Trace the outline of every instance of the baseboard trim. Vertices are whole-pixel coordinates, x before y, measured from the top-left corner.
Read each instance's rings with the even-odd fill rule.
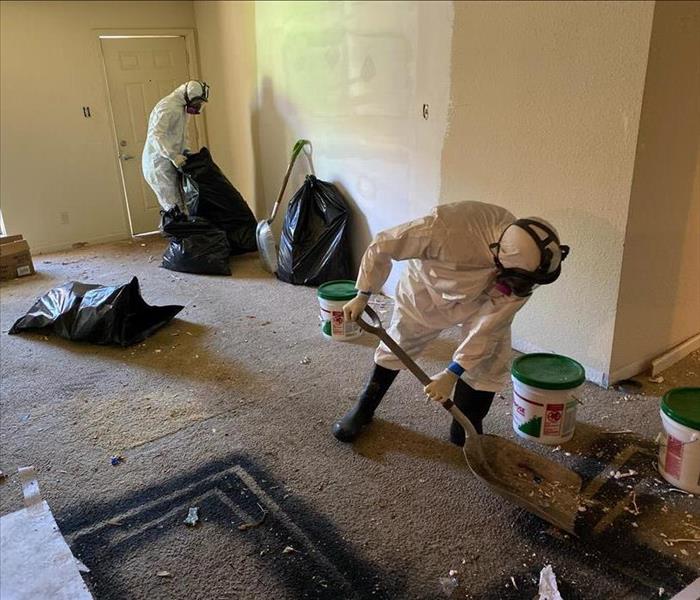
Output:
[[[700,334],[696,334],[690,338],[666,351],[661,354],[648,357],[630,363],[611,372],[610,383],[634,377],[647,370],[651,369],[651,375],[655,376],[660,372],[670,367],[678,362],[700,347]]]
[[[610,375],[610,383],[614,383],[623,380],[632,378],[647,370],[651,364],[651,359],[646,358],[635,361],[612,371]]]
[[[654,359],[651,361],[652,373],[654,377],[660,372],[668,368],[681,360],[700,347],[700,333],[698,333]]]
[[[105,236],[101,236],[72,242],[62,242],[62,243],[33,246],[31,248],[32,255],[34,256],[56,252],[71,250],[76,248],[76,244],[85,245],[95,245],[131,239],[131,235],[122,233]]]

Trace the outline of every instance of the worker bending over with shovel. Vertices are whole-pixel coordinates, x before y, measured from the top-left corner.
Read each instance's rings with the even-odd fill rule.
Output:
[[[144,177],[154,192],[163,211],[168,212],[177,206],[183,213],[187,212],[180,190],[179,171],[187,160],[187,115],[198,115],[209,98],[209,86],[204,82],[192,80],[181,85],[157,103],[150,114],[146,139],[142,156],[142,169]]]
[[[361,317],[372,293],[380,292],[390,273],[393,260],[409,262],[396,288],[394,312],[388,334],[414,359],[445,329],[461,324],[465,337],[454,353],[452,362],[424,388],[426,395],[437,402],[450,397],[481,435],[483,420],[489,411],[496,391],[501,390],[507,377],[511,348],[510,327],[516,312],[523,307],[536,287],[556,281],[569,248],[560,244],[557,231],[541,218],[517,219],[503,207],[477,202],[462,202],[436,207],[429,216],[381,232],[368,247],[363,257],[356,286],[360,293],[344,306],[344,318],[355,321]],[[403,365],[382,342],[376,351],[374,369],[367,385],[354,406],[333,426],[333,435],[342,442],[352,442],[371,420],[379,404]],[[461,447],[465,440],[464,428],[453,419],[450,429],[450,440]]]

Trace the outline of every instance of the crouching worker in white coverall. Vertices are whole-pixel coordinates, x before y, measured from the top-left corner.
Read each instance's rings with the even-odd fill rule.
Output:
[[[157,103],[150,114],[146,140],[142,156],[142,169],[144,177],[156,195],[161,208],[167,212],[176,206],[186,213],[180,187],[178,170],[186,163],[188,153],[186,135],[188,114],[200,114],[203,105],[209,99],[209,87],[206,83],[198,81],[187,81]]]
[[[552,226],[540,218],[517,219],[504,208],[477,202],[464,202],[435,207],[431,215],[382,232],[370,244],[363,257],[357,282],[358,295],[344,306],[345,319],[360,319],[372,293],[380,292],[390,272],[393,260],[409,262],[396,288],[394,313],[388,332],[413,359],[445,329],[461,324],[465,337],[454,353],[452,361],[423,390],[429,398],[439,402],[450,397],[481,435],[483,420],[489,410],[496,391],[501,390],[507,377],[511,348],[510,328],[515,314],[527,301],[536,286],[553,282],[560,275],[560,264],[570,250],[559,243],[558,234]],[[383,397],[404,364],[382,343],[376,351],[374,369],[366,387],[355,404],[333,427],[335,437],[344,442],[353,441],[372,418]],[[465,432],[454,419],[450,428],[450,440],[457,445],[464,445]]]

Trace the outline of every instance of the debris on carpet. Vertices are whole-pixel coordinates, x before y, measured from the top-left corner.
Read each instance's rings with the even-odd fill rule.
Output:
[[[124,457],[120,455],[114,455],[110,457],[110,462],[112,466],[117,466],[125,461]]]
[[[238,526],[238,529],[242,531],[258,527],[263,524],[265,520],[267,515],[267,511],[259,504],[258,505],[262,513],[260,518],[256,521],[243,523]]]
[[[193,527],[197,524],[199,520],[198,507],[190,507],[188,511],[188,515],[183,521],[187,526]]]
[[[540,575],[538,592],[538,596],[537,600],[563,600],[558,590],[558,586],[555,573],[554,572],[551,565],[547,565],[541,570]]]
[[[457,571],[454,570],[450,570],[447,577],[441,577],[438,581],[442,591],[446,596],[450,597],[454,591],[459,585],[459,582],[457,578]]]

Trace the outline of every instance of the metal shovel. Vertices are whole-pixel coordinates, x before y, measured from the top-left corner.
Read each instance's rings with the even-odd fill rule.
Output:
[[[273,274],[277,272],[277,249],[270,224],[274,221],[285,192],[295,161],[305,145],[310,144],[309,140],[298,139],[293,148],[289,164],[283,180],[281,188],[277,199],[273,206],[269,219],[264,219],[259,222],[256,229],[256,240],[261,262],[264,269]]]
[[[464,427],[466,438],[463,451],[468,465],[476,477],[489,486],[491,490],[563,530],[575,535],[574,524],[578,512],[580,491],[582,483],[579,475],[567,468],[526,449],[511,441],[492,435],[479,435],[466,417],[448,398],[440,404]],[[360,318],[357,322],[362,329],[379,337],[384,343],[425,386],[432,382],[430,378],[387,333],[373,309],[367,307],[365,311],[373,321],[372,325]]]

